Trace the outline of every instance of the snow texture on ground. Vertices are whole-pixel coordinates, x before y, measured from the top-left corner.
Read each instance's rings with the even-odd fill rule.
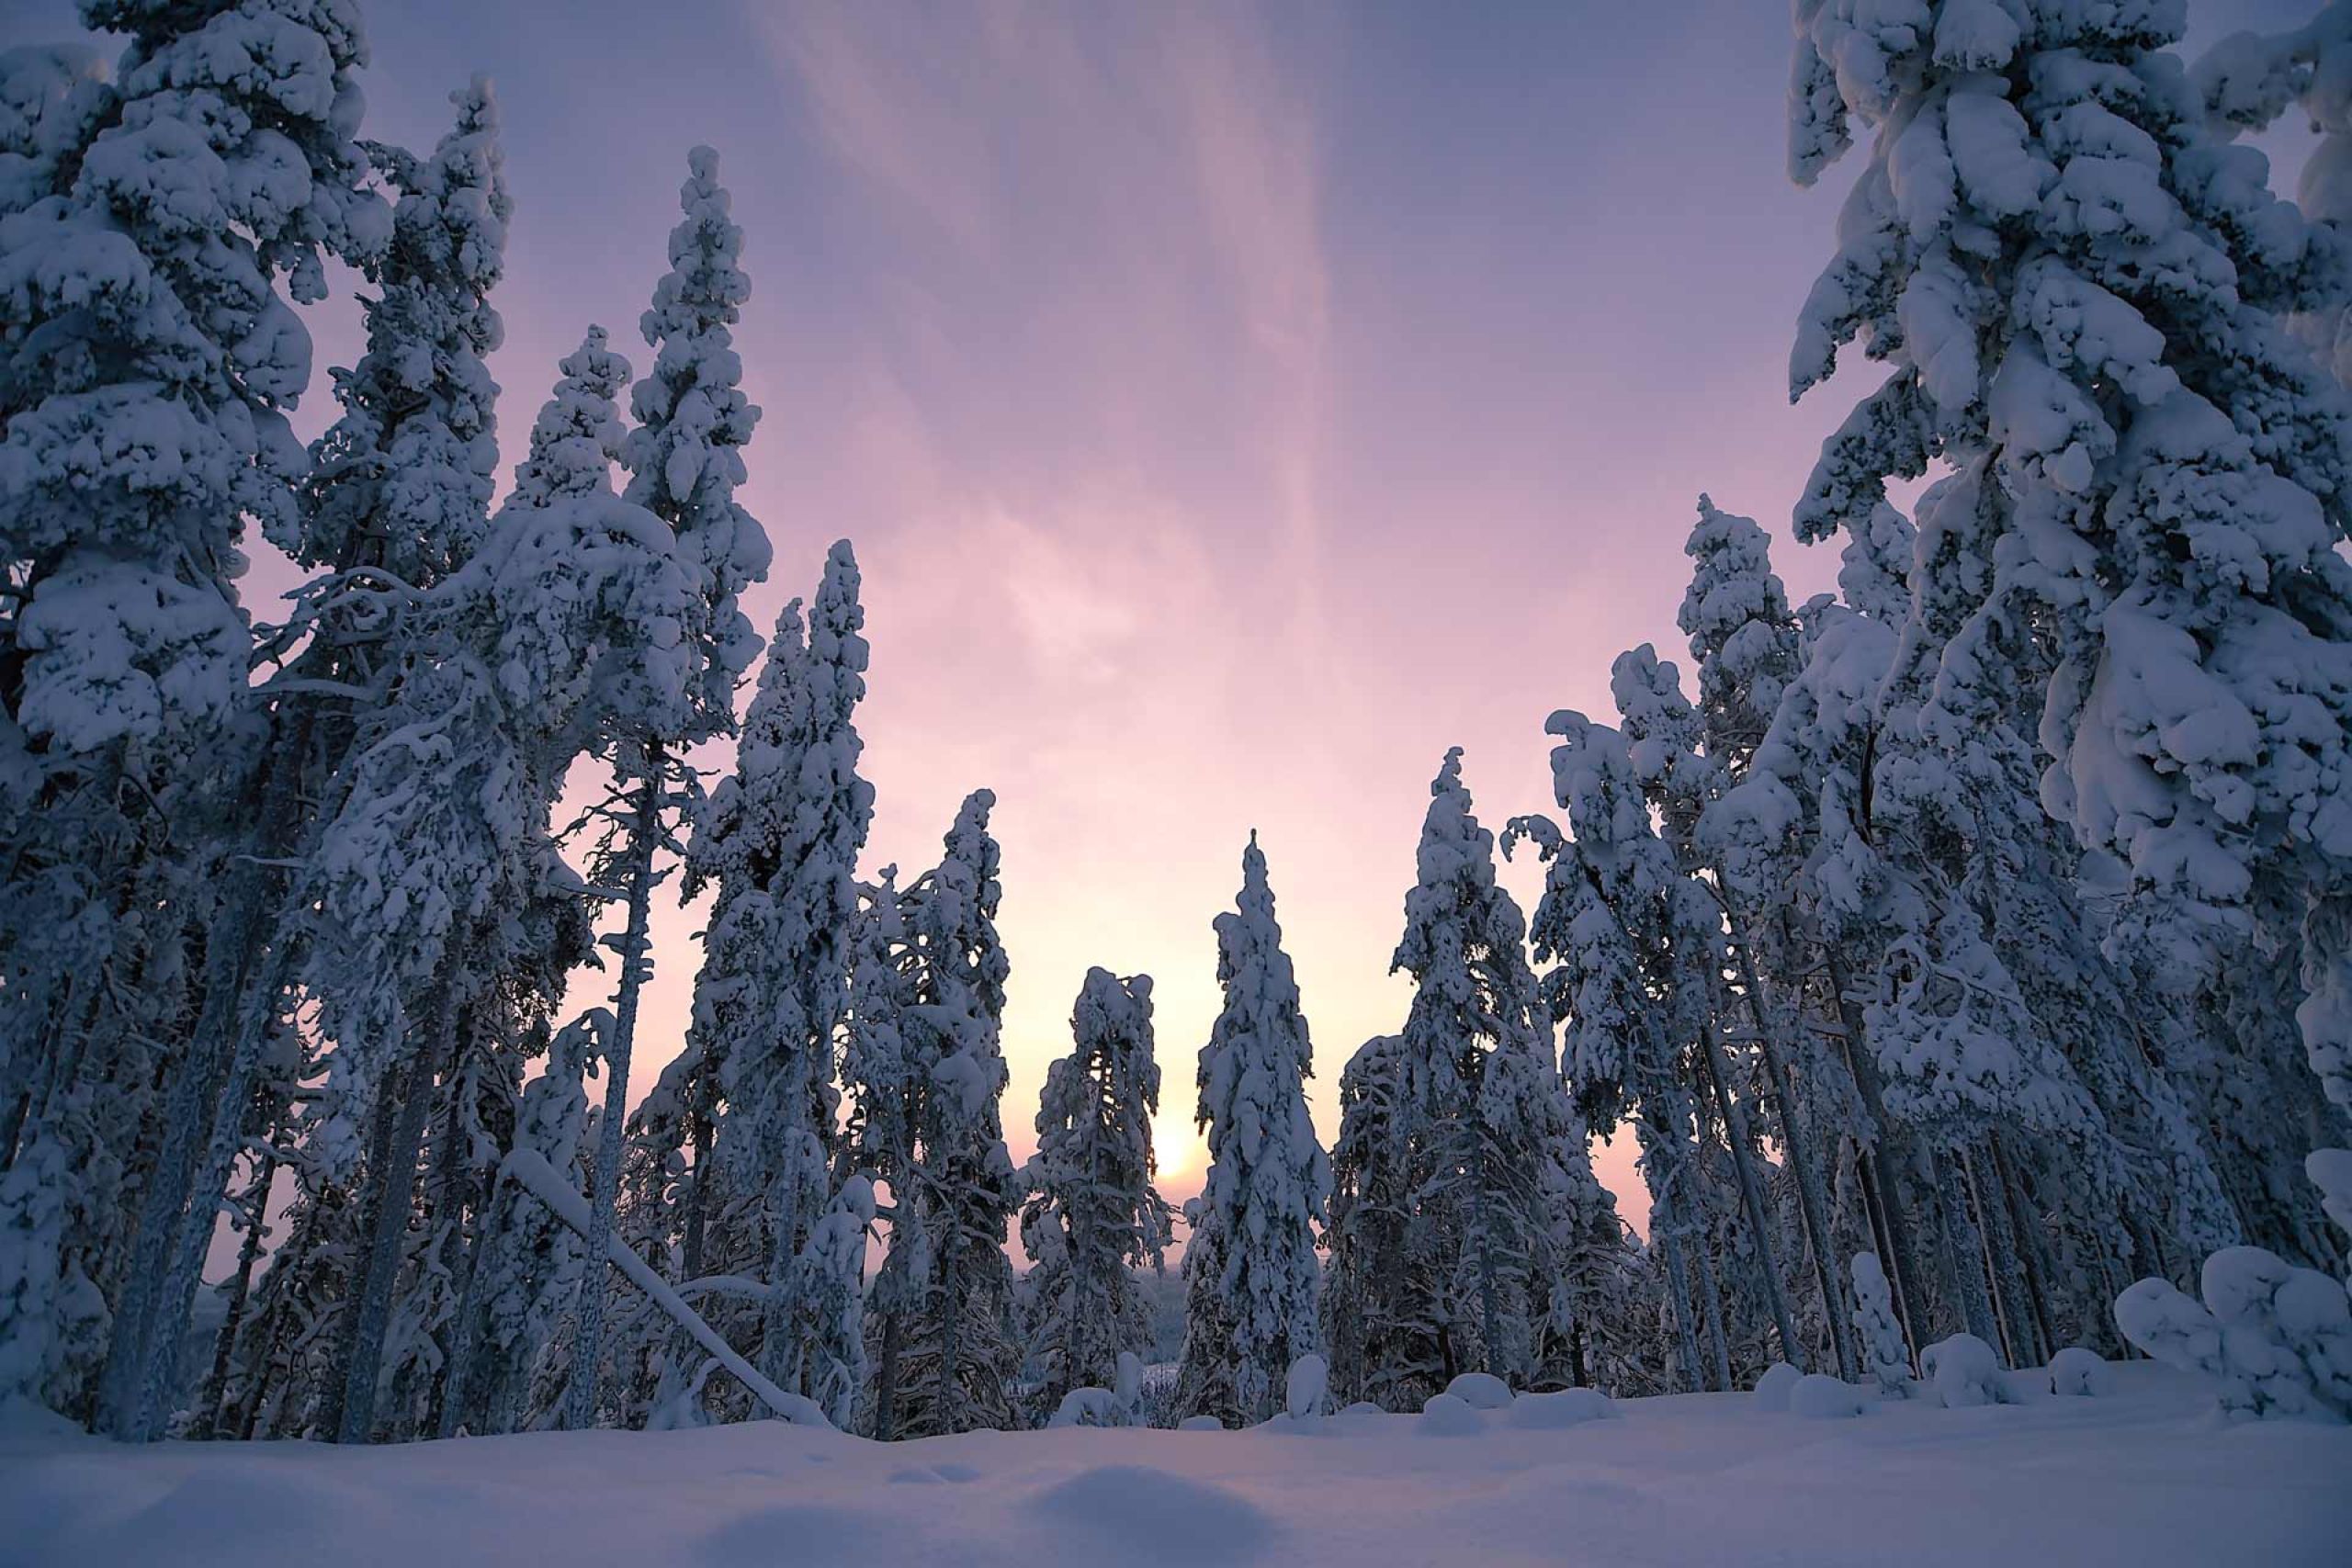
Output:
[[[2137,1362],[2111,1369],[2111,1395],[2052,1398],[2046,1371],[2008,1375],[2016,1403],[1946,1410],[1934,1399],[1869,1403],[1860,1419],[1824,1422],[1759,1408],[1746,1393],[1617,1402],[1613,1417],[1557,1427],[1476,1411],[1476,1431],[1431,1441],[1420,1417],[1354,1415],[1243,1433],[1090,1429],[973,1435],[886,1446],[777,1422],[649,1434],[595,1431],[343,1450],[315,1445],[164,1445],[142,1450],[25,1428],[0,1435],[0,1564],[304,1564],[449,1568],[479,1563],[1018,1565],[1086,1563],[1362,1568],[1375,1564],[1859,1564],[2267,1565],[2340,1564],[2352,1532],[2352,1428],[2289,1422],[2223,1424],[2206,1393],[2180,1373]]]

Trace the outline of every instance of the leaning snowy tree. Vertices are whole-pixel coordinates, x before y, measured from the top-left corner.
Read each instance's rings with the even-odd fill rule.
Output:
[[[1556,964],[1541,982],[1554,1016],[1569,1021],[1564,1070],[1579,1109],[1604,1137],[1629,1116],[1634,1122],[1643,1172],[1652,1194],[1650,1237],[1663,1258],[1684,1387],[1704,1388],[1698,1336],[1704,1325],[1718,1388],[1730,1381],[1718,1293],[1705,1250],[1693,1247],[1698,1172],[1697,1111],[1682,1054],[1698,1043],[1705,1010],[1703,969],[1677,938],[1688,931],[1670,852],[1656,836],[1623,735],[1571,711],[1551,715],[1545,728],[1563,741],[1551,754],[1555,800],[1568,811],[1571,840],[1545,817],[1514,818],[1508,841],[1533,840],[1548,870],[1531,935],[1535,955]]]
[[[1158,1108],[1160,1074],[1153,1054],[1149,976],[1122,978],[1098,966],[1089,969],[1073,1010],[1073,1053],[1050,1064],[1036,1120],[1038,1147],[1023,1173],[1030,1190],[1020,1219],[1023,1242],[1033,1260],[1031,1361],[1039,1369],[1038,1402],[1048,1412],[1074,1387],[1112,1388],[1120,1356],[1148,1346],[1151,1334],[1146,1305],[1130,1271],[1146,1265],[1160,1269],[1171,1235],[1170,1210],[1155,1190],[1151,1120]]]
[[[1287,1370],[1299,1356],[1323,1349],[1317,1327],[1318,1266],[1315,1233],[1326,1222],[1330,1168],[1316,1135],[1304,1094],[1313,1055],[1290,959],[1283,950],[1263,852],[1253,831],[1242,856],[1242,884],[1235,910],[1217,915],[1218,974],[1225,1002],[1199,1055],[1197,1124],[1205,1130],[1210,1159],[1202,1194],[1193,1205],[1182,1267],[1186,1286],[1185,1337],[1173,1407],[1180,1416],[1211,1415],[1230,1427],[1263,1421],[1281,1405]]]
[[[733,687],[759,650],[760,640],[738,605],[739,594],[766,573],[771,551],[763,527],[734,498],[747,476],[741,454],[759,415],[740,389],[741,366],[729,331],[751,290],[738,262],[741,243],[711,148],[696,147],[680,196],[684,217],[670,237],[671,271],[660,282],[639,328],[656,355],[653,369],[631,397],[639,425],[626,436],[619,457],[631,476],[623,499],[664,524],[695,597],[678,626],[673,656],[686,698],[681,713],[627,715],[608,730],[599,754],[613,767],[612,793],[598,812],[605,830],[594,862],[599,882],[616,887],[627,909],[624,930],[610,941],[622,958],[614,1029],[605,1055],[606,1092],[591,1191],[589,1255],[601,1258],[611,1233],[624,1141],[630,1060],[642,987],[651,963],[645,933],[651,893],[680,815],[692,805],[694,779],[678,749],[733,728]],[[583,1280],[577,1330],[581,1342],[566,1411],[567,1425],[585,1428],[595,1420],[606,1280],[594,1269]]]
[[[152,1179],[159,1155],[184,1168],[213,1102],[178,1079],[206,1074],[221,1032],[191,1040],[177,1017],[232,982],[201,942],[219,911],[220,859],[236,848],[224,813],[252,779],[264,730],[246,680],[254,646],[234,587],[243,527],[290,525],[303,459],[286,416],[311,379],[310,338],[294,307],[324,298],[326,259],[362,263],[383,250],[390,212],[362,181],[354,71],[367,49],[348,12],[275,0],[228,9],[87,1],[83,20],[129,39],[111,85],[75,51],[11,53],[0,130],[10,165],[0,184],[0,558],[6,561],[0,763],[7,871],[0,966],[9,981],[0,1042],[0,1385],[126,1430],[135,1426],[150,1308],[134,1302],[127,1337],[113,1335],[114,1306],[158,1272],[130,1263],[132,1235],[114,1219]],[[160,1213],[135,1243],[157,1258],[172,1216]],[[159,1152],[140,1131],[169,1115],[172,1147]],[[163,1199],[186,1196],[185,1173],[162,1171]],[[170,1107],[156,1104],[157,1066],[169,1063]]]
[[[195,1033],[220,1043],[211,1062],[175,1079],[173,1093],[191,1105],[211,1099],[211,1132],[196,1145],[197,1118],[174,1115],[140,1218],[141,1247],[170,1258],[158,1291],[127,1303],[116,1320],[116,1344],[135,1360],[145,1339],[139,1429],[153,1436],[165,1414],[171,1369],[212,1236],[211,1196],[224,1189],[245,1143],[241,1123],[257,1064],[305,960],[305,923],[288,910],[286,868],[309,852],[368,708],[389,695],[398,665],[379,656],[409,596],[431,592],[481,547],[493,487],[495,388],[483,359],[503,340],[503,323],[486,298],[500,277],[511,202],[504,188],[495,103],[485,80],[451,94],[457,120],[428,158],[371,142],[365,151],[396,197],[391,243],[366,270],[379,292],[362,303],[368,346],[355,367],[333,373],[344,414],[313,446],[297,520],[272,541],[318,574],[304,589],[297,619],[274,638],[296,650],[264,691],[276,693],[267,761],[246,831],[249,847],[230,870],[220,912],[206,937],[221,979]]]
[[[718,1091],[723,1101],[707,1168],[696,1164],[689,1201],[717,1239],[697,1247],[697,1268],[707,1257],[722,1272],[761,1280],[768,1292],[758,1312],[756,1364],[782,1388],[803,1393],[810,1359],[797,1334],[809,1311],[795,1292],[823,1281],[800,1269],[800,1255],[832,1197],[836,1041],[845,1012],[855,903],[854,868],[872,816],[873,789],[855,771],[862,745],[854,722],[867,659],[854,556],[844,540],[832,546],[805,630],[798,599],[783,610],[739,741],[737,768],[704,803],[687,854],[682,893],[715,887],[688,1044],[694,1097]]]
[[[355,742],[344,790],[303,874],[303,905],[334,940],[309,943],[305,981],[321,1001],[320,1025],[337,1042],[329,1062],[334,1112],[318,1133],[321,1157],[340,1173],[357,1162],[367,1190],[365,1262],[345,1329],[341,1410],[327,1425],[347,1442],[371,1436],[391,1305],[435,1086],[457,1068],[468,1018],[516,961],[517,913],[541,898],[577,899],[583,890],[551,851],[547,819],[568,763],[600,739],[650,722],[681,724],[688,703],[665,628],[692,615],[697,599],[662,521],[612,494],[605,465],[615,422],[610,398],[627,372],[594,329],[537,424],[514,492],[476,554],[426,598],[383,652],[397,664],[393,701],[373,715]]]
[[[2142,890],[2301,956],[2305,998],[2299,1014],[2311,1068],[2335,1104],[2352,1103],[2352,570],[2337,550],[2347,522],[2346,395],[2289,332],[2283,318],[2340,311],[2346,286],[2341,241],[2270,196],[2266,160],[2209,130],[2204,104],[2168,46],[2185,25],[2178,3],[2016,8],[1979,0],[1871,12],[1808,0],[1797,6],[1790,168],[1804,182],[1847,149],[1856,124],[1874,132],[1871,154],[1840,219],[1841,250],[1807,300],[1791,367],[1794,395],[1828,377],[1839,346],[1857,338],[1892,370],[1826,446],[1796,521],[1807,539],[1855,528],[1884,496],[1886,481],[1945,464],[1974,489],[1978,512],[1957,575],[1976,586],[1972,614],[1942,641],[1925,707],[2027,625],[2055,641],[2059,660],[2042,685],[2043,802],[2089,845],[2114,852]]]

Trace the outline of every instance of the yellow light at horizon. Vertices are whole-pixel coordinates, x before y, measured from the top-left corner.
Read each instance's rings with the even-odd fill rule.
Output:
[[[1188,1177],[1204,1169],[1207,1159],[1206,1144],[1189,1119],[1162,1117],[1153,1126],[1153,1145],[1159,1177],[1164,1179]]]

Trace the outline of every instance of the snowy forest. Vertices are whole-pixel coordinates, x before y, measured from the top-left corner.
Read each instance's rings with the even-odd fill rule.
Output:
[[[1089,971],[1036,1107],[1006,1104],[1004,857],[978,778],[925,867],[874,864],[875,788],[860,773],[870,637],[854,547],[764,526],[738,498],[761,451],[735,335],[755,295],[718,152],[681,146],[676,228],[614,241],[649,264],[635,333],[587,323],[543,398],[492,381],[512,197],[492,84],[461,86],[431,147],[370,141],[354,76],[368,59],[357,0],[80,0],[89,42],[0,54],[0,1397],[107,1438],[398,1443],[458,1436],[782,1421],[884,1440],[1053,1427],[1238,1427],[1351,1410],[1440,1413],[1569,1389],[1621,1399],[1804,1382],[1807,1401],[2000,1401],[2015,1370],[2080,1381],[2140,1359],[2191,1372],[2233,1417],[2352,1416],[2352,5],[2183,61],[2184,0],[1795,0],[1787,168],[1801,186],[1844,158],[1861,166],[1791,333],[1789,395],[1851,408],[1820,452],[1790,531],[1839,562],[1836,592],[1794,599],[1758,523],[1697,495],[1675,647],[1631,647],[1606,671],[1615,711],[1525,715],[1548,738],[1553,813],[1480,819],[1462,750],[1430,757],[1426,816],[1361,851],[1398,869],[1395,969],[1412,987],[1394,1032],[1314,1048],[1277,909],[1281,841],[1197,844],[1237,890],[1212,919],[1222,1006],[1205,1039],[1156,1037],[1152,976]],[[684,1055],[645,1059],[645,988],[657,965],[695,975]],[[320,374],[304,313],[354,280],[366,352]],[[1200,1127],[1210,1158],[1198,1199],[1162,1199],[1154,1123]],[[2291,200],[2246,137],[2301,118],[2322,139]],[[307,574],[283,604],[240,592],[254,540]],[[709,900],[696,944],[659,951],[649,916],[684,897]],[[1640,1205],[1595,1177],[1597,1140],[1638,1149]],[[773,574],[806,593],[758,627],[739,601]],[[288,413],[308,393],[336,413],[306,446]],[[1523,909],[1498,873],[1532,861],[1543,893]],[[1307,1107],[1316,1078],[1338,1087],[1328,1147]],[[1035,1118],[1035,1155],[1013,1161],[1006,1124]]]

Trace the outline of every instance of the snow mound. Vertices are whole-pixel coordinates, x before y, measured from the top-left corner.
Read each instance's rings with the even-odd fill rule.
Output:
[[[1460,1396],[1448,1393],[1442,1393],[1429,1398],[1417,1420],[1416,1428],[1420,1435],[1430,1437],[1456,1437],[1476,1435],[1483,1429],[1478,1411]]]
[[[1758,1378],[1753,1389],[1752,1398],[1757,1408],[1768,1411],[1785,1411],[1789,1408],[1792,1392],[1804,1375],[1799,1369],[1786,1362],[1778,1362],[1767,1369]]]
[[[2108,1393],[2111,1382],[2108,1363],[2093,1352],[2081,1347],[2068,1347],[2056,1351],[2048,1367],[2052,1393],[2056,1395],[2088,1396]]]
[[[1276,1532],[1273,1523],[1251,1502],[1220,1486],[1141,1465],[1103,1465],[1081,1472],[1037,1494],[1038,1511],[1095,1541],[1100,1551],[1091,1560],[1128,1563],[1186,1563],[1243,1560],[1262,1552]]]
[[[1959,1408],[2007,1403],[2009,1396],[1996,1351],[1985,1340],[1964,1332],[1928,1346],[1921,1353],[1922,1367],[1946,1408]]]
[[[1198,1415],[1182,1419],[1178,1424],[1176,1430],[1188,1432],[1220,1431],[1225,1429],[1219,1418],[1212,1415]]]
[[[1509,1408],[1512,1403],[1513,1395],[1505,1381],[1489,1373],[1474,1371],[1458,1374],[1449,1383],[1444,1393],[1463,1401],[1476,1410],[1492,1410]]]
[[[1793,1415],[1810,1418],[1848,1418],[1861,1415],[1866,1404],[1862,1392],[1854,1385],[1825,1373],[1802,1374],[1788,1392],[1788,1408]]]
[[[1521,1394],[1510,1407],[1509,1425],[1524,1429],[1558,1429],[1618,1416],[1616,1406],[1607,1394],[1591,1388],[1574,1388],[1554,1392]]]
[[[1114,1391],[1095,1387],[1081,1387],[1069,1390],[1047,1422],[1049,1428],[1075,1427],[1124,1427],[1131,1424],[1126,1416],[1129,1405]]]

